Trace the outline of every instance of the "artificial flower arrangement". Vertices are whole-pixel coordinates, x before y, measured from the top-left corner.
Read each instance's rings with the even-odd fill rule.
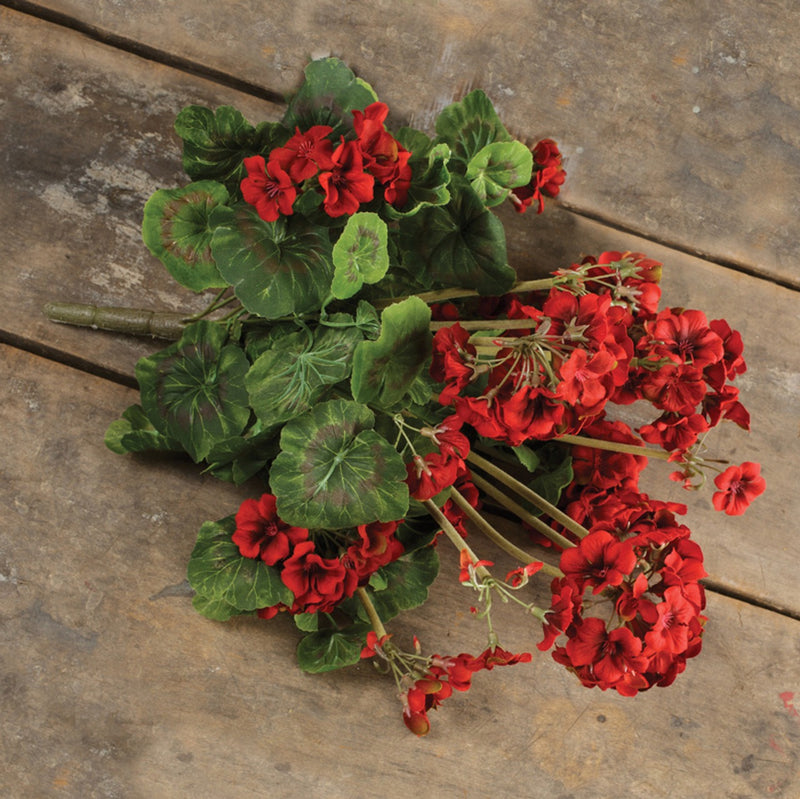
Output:
[[[508,200],[521,212],[557,195],[566,175],[557,143],[545,138],[531,148],[510,136],[485,93],[476,90],[441,111],[432,138],[415,129],[386,130],[387,108],[368,85],[335,58],[311,62],[281,121],[251,126],[235,108],[186,107],[176,119],[189,185],[156,191],[144,207],[143,240],[179,283],[195,292],[216,291],[205,311],[192,316],[51,304],[46,311],[54,320],[151,334],[176,340],[135,367],[142,398],[109,427],[105,442],[114,452],[181,451],[219,479],[258,486],[236,512],[202,525],[187,568],[196,610],[211,619],[290,614],[299,630],[299,667],[317,673],[373,659],[396,681],[404,723],[418,736],[429,732],[429,712],[484,670],[531,660],[531,653],[505,651],[491,622],[492,598],[519,605],[541,632],[537,644],[586,685],[629,695],[670,684],[700,650],[704,625],[703,554],[680,517],[686,506],[651,498],[638,489],[639,475],[650,457],[672,461],[675,478],[694,488],[715,470],[714,507],[738,515],[765,487],[757,463],[722,468],[701,456],[705,434],[725,418],[749,430],[749,418],[731,381],[745,370],[740,334],[699,310],[659,308],[661,264],[636,252],[605,252],[536,280],[520,281],[507,263],[504,227],[491,209]],[[488,623],[488,642],[479,654],[424,654],[417,639],[406,650],[385,629],[393,616],[422,604],[438,571],[437,545],[443,539],[460,551],[459,583],[475,592],[473,612]],[[608,412],[633,403],[649,404],[651,421],[634,429]],[[524,595],[530,580],[549,580],[551,605],[539,607]],[[484,556],[488,541],[517,564],[500,571]],[[497,528],[493,512],[516,519],[514,540]]]

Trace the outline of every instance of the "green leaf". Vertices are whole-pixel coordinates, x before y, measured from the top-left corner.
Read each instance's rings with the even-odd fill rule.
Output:
[[[231,537],[235,531],[235,517],[231,516],[217,522],[207,522],[202,525],[188,565],[188,579],[191,586],[205,600],[198,600],[198,603],[219,608],[222,603],[240,611],[252,611],[282,603],[290,606],[294,598],[291,592],[282,582],[278,570],[259,559],[243,557]]]
[[[234,288],[236,295],[247,310],[266,319],[275,319],[296,313],[300,314],[318,310],[329,293],[333,274],[330,239],[327,229],[310,226],[300,219],[281,217],[277,222],[264,222],[249,205],[240,205],[233,209],[225,209],[218,217],[219,225],[215,231],[211,246],[221,274]]]
[[[353,397],[359,402],[375,402],[387,408],[403,397],[417,378],[431,353],[430,310],[426,303],[417,297],[413,296],[389,306],[382,312],[380,337],[374,341],[363,341],[357,346],[353,358],[353,371],[351,382]]]
[[[277,510],[282,519],[292,526],[333,529],[352,527],[377,520],[386,522],[403,518],[408,508],[408,491],[405,483],[406,471],[400,455],[385,439],[373,430],[375,416],[367,407],[351,401],[336,399],[317,405],[305,414],[286,423],[281,434],[281,451],[270,469],[270,486],[277,499]]]
[[[410,271],[425,277],[429,285],[469,287],[484,295],[498,295],[508,292],[516,278],[515,271],[507,264],[506,241],[502,222],[489,210],[463,177],[454,176],[451,182],[451,200],[445,207],[425,207],[415,216],[406,220],[400,231],[400,245],[406,254],[403,265]]]
[[[241,485],[260,471],[274,458],[278,451],[278,432],[276,427],[257,432],[249,432],[244,436],[236,436],[215,445],[206,457],[209,472],[219,479]]]
[[[535,451],[540,461],[539,466],[540,470],[529,483],[530,488],[539,494],[552,504],[557,504],[563,491],[573,480],[572,458],[569,448],[557,443],[546,443]]]
[[[340,630],[326,630],[313,632],[303,637],[297,646],[297,657],[299,666],[305,671],[311,673],[322,673],[358,663],[368,628],[364,625],[359,625]]]
[[[142,232],[144,242],[151,253],[161,261],[176,281],[188,288],[197,292],[214,287],[223,287],[227,284],[220,274],[211,250],[211,243],[214,227],[211,217],[213,209],[228,202],[228,192],[224,186],[214,181],[208,180],[194,183],[182,188],[157,190],[145,204]]]
[[[289,102],[282,124],[292,132],[297,127],[304,131],[315,125],[328,125],[333,128],[332,137],[337,140],[342,135],[347,135],[352,132],[352,116],[349,112],[355,109],[361,110],[377,100],[377,96],[370,85],[356,76],[343,62],[335,58],[326,58],[310,62],[305,69],[305,82]]]
[[[313,406],[331,386],[349,377],[354,349],[362,339],[362,334],[354,327],[320,327],[312,334],[308,331],[297,331],[274,339],[272,346],[261,353],[252,366],[245,379],[251,406],[260,420],[270,426],[279,424],[303,413]]]
[[[475,90],[458,102],[454,103],[442,110],[435,123],[438,140],[446,143],[450,146],[454,158],[460,160],[464,169],[473,157],[487,145],[497,142],[511,141],[512,138],[502,123],[489,99],[483,91]]]
[[[175,131],[183,140],[183,166],[188,175],[194,180],[213,179],[225,184],[232,193],[238,192],[239,184],[246,173],[243,163],[243,158],[258,154],[267,155],[270,150],[285,143],[290,134],[278,123],[263,122],[255,129],[236,108],[229,106],[221,106],[214,112],[206,107],[191,105],[184,108],[178,115],[175,122]]]
[[[469,161],[466,176],[472,187],[487,207],[492,207],[504,201],[512,188],[530,183],[533,162],[531,150],[519,141],[510,142],[496,142],[485,146]]]
[[[298,613],[293,615],[294,622],[299,630],[306,632],[316,632],[319,628],[319,614],[315,612],[316,613]]]
[[[250,413],[244,380],[249,364],[242,350],[236,345],[226,344],[227,334],[223,326],[203,321],[187,326],[180,340],[155,355],[140,359],[136,367],[136,375],[141,388],[142,407],[152,425],[162,434],[178,441],[196,462],[204,459],[215,445],[241,433],[247,424]]]
[[[438,575],[439,563],[438,555],[434,547],[428,546],[416,550],[379,569],[378,573],[383,579],[385,586],[381,591],[370,582],[371,598],[380,617],[384,622],[392,618],[402,611],[418,607],[428,599],[428,589]]]
[[[448,187],[451,177],[448,165],[451,154],[449,146],[443,143],[434,146],[430,139],[423,133],[409,128],[403,128],[398,133],[398,141],[413,154],[409,162],[412,171],[412,175],[406,202],[402,209],[398,210],[389,205],[386,209],[386,213],[389,218],[400,218],[413,215],[425,206],[446,204],[450,197]]]
[[[210,597],[196,593],[192,600],[193,607],[202,615],[210,619],[218,621],[226,621],[236,615],[241,615],[242,611],[239,610],[234,606],[217,597]]]
[[[334,274],[331,288],[334,298],[347,299],[357,293],[364,283],[371,284],[378,282],[386,273],[389,267],[388,236],[386,223],[376,214],[371,212],[359,212],[349,217],[346,225],[332,251]]]
[[[160,451],[179,451],[183,449],[180,443],[163,435],[152,425],[140,405],[132,405],[123,412],[122,418],[111,423],[106,432],[104,442],[109,449],[118,454],[155,450]]]

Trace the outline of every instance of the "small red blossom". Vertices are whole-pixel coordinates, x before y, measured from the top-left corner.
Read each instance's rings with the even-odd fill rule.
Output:
[[[505,581],[515,588],[520,587],[527,583],[528,579],[542,569],[544,564],[542,562],[534,561],[523,566],[512,570],[506,575]]]
[[[527,652],[513,653],[506,650],[497,645],[489,647],[472,661],[470,668],[476,671],[482,669],[491,670],[496,666],[512,665],[520,663],[526,663],[532,661],[532,654]]]
[[[346,141],[342,138],[341,143],[332,154],[332,165],[329,171],[320,172],[319,183],[325,193],[323,205],[325,212],[332,217],[351,215],[357,211],[361,203],[373,200],[374,186],[374,178],[364,170],[361,149],[356,141]]]
[[[475,570],[481,567],[489,567],[494,565],[494,563],[486,560],[481,560],[473,561],[467,549],[462,549],[460,552],[460,566],[459,581],[463,583],[468,582],[472,580],[472,576]]]
[[[259,558],[271,566],[288,557],[293,547],[309,537],[308,529],[287,525],[277,514],[276,499],[272,494],[264,494],[259,500],[247,499],[242,502],[235,518],[236,527],[232,539],[244,557]]]
[[[752,501],[766,490],[766,482],[760,473],[760,464],[752,462],[745,462],[738,466],[731,466],[715,478],[714,483],[718,490],[712,497],[712,501],[716,510],[723,511],[728,515],[739,515],[743,514]]]
[[[292,612],[330,612],[340,600],[352,595],[358,585],[355,573],[347,569],[338,558],[323,558],[315,552],[315,545],[313,541],[305,541],[296,546],[291,556],[284,563],[280,575],[281,581],[293,592],[295,599],[292,606]]]
[[[292,208],[297,192],[290,177],[277,162],[271,161],[267,164],[261,155],[245,158],[243,162],[248,174],[240,183],[244,201],[255,207],[258,214],[264,221],[275,222],[281,215],[290,215],[294,212]]]
[[[333,144],[328,136],[332,131],[332,127],[325,125],[316,125],[303,132],[296,128],[295,133],[284,146],[273,149],[270,154],[270,162],[276,162],[290,177],[297,184],[316,175],[321,170],[329,170],[333,168]]]
[[[385,634],[379,638],[376,632],[371,630],[367,633],[365,646],[362,648],[360,656],[363,659],[375,656],[378,652],[378,650],[382,649],[388,640],[392,637],[391,634]]]

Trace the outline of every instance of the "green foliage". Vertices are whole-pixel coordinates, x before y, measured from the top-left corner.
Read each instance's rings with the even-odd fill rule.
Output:
[[[431,313],[429,307],[417,297],[410,297],[401,302],[388,306],[383,312],[381,318],[381,333],[376,341],[362,341],[356,348],[353,358],[353,373],[351,381],[353,397],[359,402],[372,403],[385,408],[391,407],[408,392],[430,355],[432,336],[429,326]]]
[[[452,152],[453,158],[457,160],[462,174],[471,160],[485,147],[496,142],[510,142],[512,138],[500,120],[491,101],[482,90],[474,90],[460,101],[454,103],[442,110],[436,121],[437,141],[448,144]]]
[[[312,632],[303,637],[297,646],[297,657],[300,668],[309,673],[322,673],[358,663],[368,626],[362,624],[349,627],[341,630],[329,629]]]
[[[176,118],[175,131],[183,141],[183,165],[186,172],[193,180],[216,180],[225,185],[233,196],[239,192],[239,185],[246,172],[243,166],[243,159],[255,155],[267,155],[271,149],[284,143],[290,134],[278,123],[263,122],[254,128],[238,110],[230,106],[219,107],[215,112],[208,108],[196,105],[191,105],[183,109]]]
[[[297,126],[303,131],[315,125],[328,125],[332,127],[334,140],[338,140],[339,136],[352,133],[352,118],[349,112],[355,109],[360,110],[377,100],[377,96],[370,85],[356,76],[346,65],[336,58],[326,58],[310,62],[305,70],[305,80],[298,92],[290,99],[283,121],[284,127],[293,132]]]
[[[313,226],[296,217],[282,218],[275,222],[264,222],[251,206],[239,205],[235,208],[220,209],[215,219],[218,224],[210,245],[221,274],[234,288],[236,295],[246,310],[265,319],[275,319],[296,313],[300,314],[319,310],[330,291],[333,269],[330,237],[326,229]]]
[[[378,282],[386,273],[389,267],[388,236],[386,223],[375,213],[361,212],[349,217],[345,227],[333,248],[332,254],[334,267],[334,275],[331,288],[334,297],[338,299],[348,299],[357,293],[364,283],[370,284]]]
[[[219,618],[224,615],[252,611],[282,603],[289,605],[293,600],[291,591],[281,582],[278,570],[258,559],[243,557],[231,537],[235,529],[235,518],[230,516],[217,522],[207,522],[202,525],[188,565],[188,580],[196,595],[194,605],[198,611],[212,618]]]
[[[104,442],[108,448],[117,454],[121,454],[151,450],[174,451],[179,451],[183,449],[179,442],[164,435],[155,428],[145,414],[140,405],[134,404],[123,412],[122,418],[111,423],[106,432]]]
[[[512,188],[526,185],[530,182],[533,165],[532,153],[528,147],[517,141],[510,142],[495,142],[487,145],[470,159],[466,174],[471,186],[487,207],[492,207],[504,201]]]
[[[214,209],[225,204],[228,199],[228,192],[223,185],[211,180],[188,184],[184,188],[156,191],[145,204],[142,232],[144,242],[152,254],[159,258],[177,282],[194,291],[223,287],[227,284],[218,271],[210,246],[214,228],[211,217]]]
[[[400,242],[406,268],[424,276],[430,286],[467,286],[487,295],[498,295],[509,291],[516,278],[515,272],[507,263],[505,231],[500,220],[486,208],[483,201],[464,178],[454,176],[451,182],[451,198],[449,203],[442,207],[435,206],[424,208],[409,220],[400,233]]]
[[[335,529],[355,526],[377,520],[386,522],[403,518],[408,508],[408,490],[404,480],[406,474],[403,462],[395,448],[374,430],[375,415],[364,405],[351,401],[336,399],[319,404],[304,414],[286,423],[281,434],[281,451],[270,469],[270,486],[277,499],[278,514],[289,524],[302,527]]]
[[[159,353],[140,359],[136,367],[136,376],[140,386],[142,407],[149,421],[160,434],[178,442],[196,462],[205,458],[214,446],[243,432],[250,414],[244,379],[250,366],[242,350],[236,345],[227,343],[227,334],[224,328],[209,322],[196,322],[186,328],[180,340]]]

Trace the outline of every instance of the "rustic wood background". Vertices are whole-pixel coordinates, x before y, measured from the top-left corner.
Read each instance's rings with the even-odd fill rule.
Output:
[[[0,225],[4,298],[0,319],[0,620],[0,796],[17,797],[330,797],[481,796],[744,798],[800,796],[800,612],[797,478],[800,374],[800,236],[800,19],[792,0],[614,1],[420,0],[337,3],[326,0],[208,2],[82,0],[0,1]],[[628,699],[583,688],[544,654],[528,665],[477,676],[473,689],[433,715],[431,736],[418,741],[403,727],[390,682],[363,665],[333,675],[305,676],[294,665],[295,634],[289,621],[212,623],[192,611],[184,569],[199,525],[233,511],[249,490],[215,482],[181,461],[115,456],[102,445],[104,427],[135,399],[133,366],[155,343],[52,325],[40,313],[44,301],[62,299],[176,309],[197,307],[198,298],[177,288],[140,242],[142,205],[155,189],[184,183],[173,119],[185,104],[237,105],[252,122],[280,117],[283,95],[297,87],[306,61],[324,55],[338,55],[371,84],[392,110],[392,122],[430,129],[439,110],[471,88],[485,88],[512,132],[529,140],[551,135],[562,147],[569,179],[559,200],[540,219],[507,213],[512,263],[532,275],[604,249],[639,250],[663,261],[665,301],[725,318],[744,335],[749,370],[739,383],[754,420],[752,434],[722,427],[713,447],[731,460],[761,460],[770,490],[741,518],[713,513],[709,491],[688,497],[691,526],[707,557],[710,621],[703,652],[673,686]],[[452,579],[456,559],[443,550],[443,570],[425,607],[398,619],[394,632],[454,652],[473,648],[482,635]],[[501,627],[504,646],[531,649],[539,632],[510,612]],[[647,486],[655,496],[687,502],[686,494],[654,467]]]

